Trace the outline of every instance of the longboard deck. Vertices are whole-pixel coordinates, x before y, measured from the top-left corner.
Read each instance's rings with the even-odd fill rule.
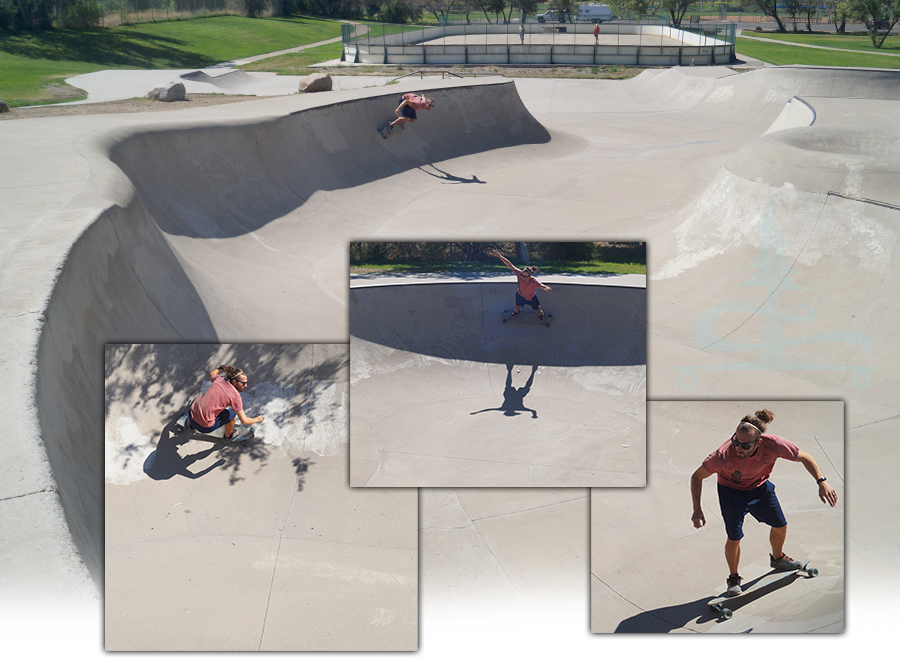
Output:
[[[807,578],[812,578],[818,575],[818,569],[808,568],[809,560],[803,562],[801,568],[789,571],[772,571],[747,585],[740,594],[729,596],[725,594],[708,601],[709,608],[717,612],[726,620],[731,618],[733,613],[732,607],[745,603],[781,586],[777,584],[782,582],[785,586],[802,571],[807,572]]]
[[[503,311],[502,323],[522,323],[550,327],[553,320],[552,314],[545,312],[543,323],[539,318],[537,314],[533,312],[525,312],[523,309],[514,319],[510,317],[514,311]]]

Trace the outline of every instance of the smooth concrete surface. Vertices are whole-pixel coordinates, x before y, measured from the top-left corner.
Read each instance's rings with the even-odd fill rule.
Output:
[[[353,490],[348,487],[349,352],[346,344],[278,345],[172,345],[110,345],[106,347],[105,590],[105,650],[416,650],[418,639],[418,506],[416,489]],[[242,393],[245,414],[264,417],[251,441],[228,444],[193,438],[174,431],[174,423],[192,399],[209,387],[208,371],[227,363],[244,369],[250,383]]]
[[[840,633],[844,628],[844,461],[844,403],[840,401],[756,401],[648,401],[648,488],[644,491],[593,489],[591,496],[591,627],[594,632]],[[706,457],[729,439],[741,419],[765,407],[775,414],[767,432],[790,440],[815,459],[839,497],[835,508],[821,502],[815,481],[801,463],[779,459],[770,478],[788,521],[785,553],[820,570],[817,578],[801,578],[739,606],[734,604],[733,619],[724,621],[706,603],[724,592],[729,571],[724,558],[725,531],[719,508],[715,476],[705,479],[700,499],[707,523],[700,530],[693,528],[690,478]],[[769,528],[746,516],[739,569],[745,587],[769,571]]]
[[[356,287],[350,292],[351,379],[351,485],[373,487],[542,487],[643,486],[645,480],[646,290],[639,288],[554,283],[537,274],[552,291],[539,291],[544,312],[554,318],[550,327],[502,319],[515,308],[516,283],[514,277],[501,281],[447,281],[425,284]]]
[[[900,88],[895,71],[784,67],[738,74],[720,67],[649,71],[630,81],[520,80],[508,96],[495,81],[404,83],[392,89],[293,96],[182,112],[6,121],[0,129],[4,162],[0,191],[4,213],[0,259],[4,383],[2,404],[13,418],[5,441],[0,518],[6,549],[0,554],[4,628],[31,659],[46,651],[47,630],[56,630],[68,657],[101,649],[96,601],[102,565],[103,343],[150,341],[347,341],[346,245],[351,239],[426,239],[646,239],[650,248],[648,394],[651,399],[837,399],[846,403],[848,632],[832,644],[779,647],[778,656],[789,661],[850,661],[892,632],[896,617],[886,592],[898,589],[893,446],[899,412],[895,363],[897,223],[900,194],[889,178],[895,156],[884,148],[893,136]],[[510,508],[517,491],[491,491],[483,508],[442,522],[434,492],[421,494],[422,628],[421,662],[470,662],[474,652],[499,662],[558,663],[561,648],[578,660],[594,659],[604,635],[589,636],[586,501],[557,503],[529,490],[534,501]],[[440,106],[391,140],[371,139],[367,129],[389,116],[399,91],[432,90]],[[812,126],[783,128],[760,139],[796,95],[816,111]],[[542,600],[521,595],[522,573],[540,582],[565,582]],[[478,532],[481,519],[504,517],[505,528],[488,539]],[[662,660],[673,652],[650,639],[637,650]],[[494,566],[489,570],[463,559],[470,544]],[[627,661],[636,646],[613,644],[607,655]],[[240,141],[280,125],[288,129],[267,141]],[[127,148],[142,145],[161,150],[147,153],[145,169]],[[260,303],[280,287],[285,292],[268,307]],[[543,525],[527,509],[545,508]],[[749,652],[733,663],[759,662]],[[290,190],[301,194],[286,213]],[[392,655],[366,661],[396,663]],[[784,154],[768,151],[779,140]]]

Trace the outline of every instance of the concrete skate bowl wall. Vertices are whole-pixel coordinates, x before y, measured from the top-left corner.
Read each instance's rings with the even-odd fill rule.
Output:
[[[650,335],[671,364],[652,375],[656,394],[692,394],[715,388],[723,397],[745,395],[749,384],[759,396],[852,397],[861,416],[864,405],[872,421],[895,415],[900,403],[895,381],[898,371],[893,352],[898,324],[891,291],[883,289],[900,281],[896,264],[900,210],[900,191],[896,188],[898,133],[877,120],[900,114],[900,73],[774,68],[762,74],[775,98],[803,92],[803,99],[817,111],[814,125],[772,132],[748,144],[730,158],[718,176],[692,205],[672,218],[670,228],[651,249],[654,325]],[[871,99],[862,107],[847,108],[847,99],[868,90]],[[720,83],[737,88],[744,75]],[[702,304],[694,298],[703,291]]]
[[[507,282],[479,282],[469,283],[443,283],[363,287],[351,289],[350,336],[397,350],[451,360],[489,363],[567,367],[590,366],[646,366],[646,291],[641,288],[562,284],[551,284],[552,292],[539,291],[538,297],[554,320],[550,328],[503,323],[503,312],[515,309],[516,284]],[[531,307],[525,306],[524,313],[532,312]]]
[[[431,92],[441,105],[423,122],[386,142],[374,129],[394,110],[398,93],[312,108],[297,114],[254,121],[156,123],[135,126],[115,137],[98,136],[83,151],[95,176],[81,197],[93,221],[73,245],[58,271],[38,342],[36,398],[42,437],[73,539],[93,578],[101,583],[103,567],[103,375],[104,343],[341,341],[346,335],[346,244],[378,223],[368,197],[380,202],[435,181],[416,170],[418,166],[500,148],[524,150],[549,141],[549,135],[524,109],[512,83],[452,87]],[[484,167],[499,158],[472,158]]]
[[[646,293],[645,289],[586,285],[551,284],[553,291],[539,295],[545,311],[554,317],[550,327],[520,322],[503,322],[503,311],[513,310],[517,284],[481,281],[351,288],[351,484],[358,486],[510,487],[631,486],[644,484],[646,353]]]

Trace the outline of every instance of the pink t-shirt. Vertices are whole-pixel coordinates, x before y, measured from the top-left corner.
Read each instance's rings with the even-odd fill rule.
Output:
[[[409,106],[416,110],[422,110],[426,108],[428,104],[424,97],[418,96],[414,94],[408,93],[403,95],[401,99],[407,102]]]
[[[702,467],[717,476],[718,482],[724,486],[741,490],[751,490],[763,484],[769,477],[778,458],[795,460],[800,449],[790,441],[775,435],[763,434],[757,451],[752,457],[740,458],[734,453],[736,449],[732,447],[730,439],[705,459]]]
[[[241,394],[222,375],[218,375],[213,378],[211,387],[193,403],[191,416],[196,423],[204,427],[211,427],[219,413],[230,406],[236,412],[243,411]]]
[[[536,293],[537,287],[544,285],[532,276],[526,278],[520,270],[514,270],[518,281],[518,291],[521,296],[527,300],[533,299]]]

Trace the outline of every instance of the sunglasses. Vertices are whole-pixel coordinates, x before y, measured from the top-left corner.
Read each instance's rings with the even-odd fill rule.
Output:
[[[731,438],[732,445],[743,450],[750,450],[760,442],[761,436],[752,442],[741,442],[736,439],[736,432]]]

